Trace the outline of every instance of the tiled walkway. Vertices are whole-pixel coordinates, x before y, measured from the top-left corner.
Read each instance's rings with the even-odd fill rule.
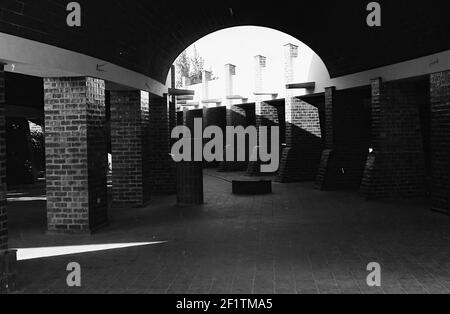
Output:
[[[206,205],[198,208],[177,208],[172,197],[155,199],[149,207],[140,209],[112,209],[111,224],[93,237],[45,236],[45,202],[40,199],[12,200],[9,205],[10,217],[11,247],[40,247],[68,245],[148,242],[162,240],[168,243],[149,246],[26,261],[19,263],[21,292],[30,293],[272,293],[450,293],[450,217],[428,211],[428,200],[367,202],[354,192],[322,192],[314,190],[309,184],[274,185],[274,194],[269,196],[247,197],[232,196],[230,183],[205,175]],[[82,288],[67,288],[66,283],[66,267],[69,262],[78,262],[82,268]],[[366,265],[372,261],[382,265],[382,288],[369,288],[366,283]]]

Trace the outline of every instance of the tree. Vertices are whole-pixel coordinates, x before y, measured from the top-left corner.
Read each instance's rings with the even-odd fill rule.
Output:
[[[175,63],[176,71],[176,86],[177,88],[181,88],[183,84],[182,79],[184,77],[190,78],[191,70],[190,63],[190,59],[188,54],[185,50],[178,58]]]
[[[204,70],[204,66],[205,62],[203,58],[199,53],[195,45],[194,44],[192,55],[189,54],[187,50],[182,53],[178,58],[175,63],[176,71],[176,84],[177,88],[182,88],[182,78],[185,77],[189,79],[191,84],[197,84],[202,82],[202,74]]]
[[[199,54],[197,49],[195,45],[194,44],[193,50],[193,54],[191,58],[192,71],[191,76],[191,80],[192,84],[197,84],[202,82],[202,76],[204,68],[204,60]]]

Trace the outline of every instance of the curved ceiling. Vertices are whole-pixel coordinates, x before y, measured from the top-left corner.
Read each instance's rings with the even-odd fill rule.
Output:
[[[296,1],[265,4],[261,1],[196,1],[191,5],[165,1],[145,0],[79,0],[82,7],[82,28],[69,28],[66,24],[66,6],[69,1],[59,0],[1,0],[0,31],[83,53],[120,65],[165,83],[171,64],[183,50],[199,39],[210,33],[233,26],[250,25],[269,27],[292,35],[312,48],[324,61],[332,77],[340,76],[416,58],[450,49],[449,35],[450,31],[450,5],[448,1],[415,2],[402,0],[388,1],[379,1],[382,5],[382,28],[369,28],[366,23],[366,5],[371,1],[321,1]]]

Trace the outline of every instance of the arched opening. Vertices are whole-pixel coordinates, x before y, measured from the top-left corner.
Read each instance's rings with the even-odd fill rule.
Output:
[[[239,75],[235,78],[237,91],[249,91],[254,88],[254,57],[258,55],[264,56],[268,61],[266,69],[267,77],[264,83],[269,87],[280,92],[285,90],[285,63],[283,46],[290,43],[298,47],[299,55],[292,66],[296,69],[293,80],[306,82],[315,81],[326,82],[330,80],[330,75],[326,65],[320,56],[309,46],[299,39],[281,31],[272,28],[260,26],[236,26],[212,32],[194,41],[181,52],[172,62],[175,66],[182,55],[187,54],[192,57],[196,53],[200,58],[207,54],[208,58],[203,70],[214,69],[214,80],[222,79],[226,76],[225,65],[241,65],[237,67]],[[212,86],[213,93],[222,96],[224,92],[216,86]],[[182,75],[178,71],[176,75],[177,84],[182,85]],[[201,75],[197,74],[197,82],[189,82],[191,86],[201,84]],[[168,82],[172,73],[168,73],[167,78]],[[195,93],[198,98],[202,93]],[[168,72],[172,69],[168,68]]]
[[[279,162],[275,171],[264,173],[261,162],[252,159],[256,149],[250,144],[250,136],[246,133],[245,160],[238,159],[238,136],[231,136],[232,144],[228,143],[230,136],[224,136],[224,154],[213,162],[204,162],[205,172],[210,176],[218,176],[230,182],[234,179],[257,180],[264,178],[283,183],[294,182],[312,182],[316,180],[319,188],[328,189],[321,181],[333,180],[333,187],[359,189],[370,144],[370,90],[367,85],[354,93],[350,91],[351,96],[340,95],[341,104],[326,103],[326,89],[332,82],[326,66],[320,57],[307,45],[287,34],[266,27],[242,26],[211,33],[190,46],[176,59],[171,77],[173,89],[183,93],[170,99],[178,112],[178,124],[182,124],[184,115],[196,111],[195,117],[203,117],[203,129],[218,126],[225,135],[228,127],[258,128],[265,127],[270,131],[273,126],[278,128],[277,146]],[[345,147],[346,160],[337,166],[337,173],[323,179],[320,167],[321,160],[328,149],[333,149],[335,141]],[[230,146],[235,153],[233,162],[226,159]],[[333,115],[338,109],[341,113],[339,121],[333,121]],[[339,140],[334,139],[334,128],[338,131]],[[353,160],[346,155],[357,155]],[[351,124],[352,120],[359,121],[359,124]],[[204,138],[204,145],[209,141]]]

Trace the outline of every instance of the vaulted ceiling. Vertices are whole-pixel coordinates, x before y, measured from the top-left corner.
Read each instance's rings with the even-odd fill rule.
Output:
[[[333,77],[391,64],[450,49],[450,2],[437,0],[416,2],[403,0],[379,1],[382,6],[382,28],[369,28],[366,23],[367,14],[366,7],[370,1],[357,0],[349,1],[307,1],[301,0],[264,3],[264,1],[187,1],[180,3],[176,1],[136,0],[79,0],[82,7],[82,28],[69,28],[66,24],[66,6],[69,1],[59,0],[0,0],[0,32],[16,35],[72,50],[103,59],[147,75],[164,83],[171,64],[182,51],[197,40],[212,32],[233,26],[252,25],[268,27],[290,34],[311,47],[324,61]],[[230,49],[240,49],[235,46],[230,45]]]

